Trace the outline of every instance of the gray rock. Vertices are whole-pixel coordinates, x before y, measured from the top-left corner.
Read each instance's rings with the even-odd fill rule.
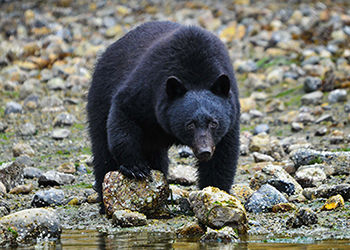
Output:
[[[65,85],[63,79],[59,77],[57,77],[50,79],[47,83],[47,85],[48,89],[53,90],[61,90],[65,89]]]
[[[276,161],[280,161],[282,159],[285,154],[283,149],[278,139],[269,135],[265,133],[261,133],[252,137],[252,138],[249,145],[249,151],[252,152],[258,152],[260,153],[269,155],[273,157]]]
[[[336,195],[340,194],[344,199],[346,201],[350,200],[350,184],[338,184],[340,185],[335,185],[331,186],[327,185],[322,185],[318,187],[314,188],[306,188],[303,190],[303,194],[306,198],[310,200],[320,198],[329,198]]]
[[[301,193],[303,189],[297,181],[280,166],[278,165],[273,165],[273,163],[269,163],[269,164],[265,166],[262,168],[260,173],[258,172],[251,180],[250,184],[251,188],[255,189],[259,188],[270,180],[274,180],[275,181],[277,180],[293,184],[295,189],[295,193],[297,194]],[[261,175],[263,176],[259,176],[259,174]]]
[[[169,171],[167,178],[169,183],[179,184],[184,185],[191,185],[195,184],[197,180],[196,175],[196,173],[197,169],[193,167],[189,166],[180,165],[176,165],[176,166],[170,168]]]
[[[33,124],[29,122],[28,122],[24,124],[23,124],[21,128],[21,134],[26,136],[27,135],[34,135],[36,132],[36,126]]]
[[[51,136],[52,138],[57,140],[61,140],[68,137],[70,134],[70,130],[68,129],[54,129],[52,132]]]
[[[269,179],[266,183],[274,187],[279,191],[283,193],[285,193],[290,196],[291,194],[292,196],[295,192],[295,186],[292,182],[284,180],[276,179]]]
[[[55,96],[47,96],[43,98],[40,102],[40,106],[43,108],[48,108],[61,106],[63,105],[63,101],[57,97]]]
[[[320,78],[316,77],[312,77],[308,76],[310,77],[306,77],[304,81],[304,91],[307,93],[315,92],[316,91],[320,88],[322,84],[322,80]]]
[[[292,122],[291,126],[291,130],[294,132],[296,132],[300,131],[304,129],[304,127],[303,123],[296,122]]]
[[[45,240],[50,239],[51,241],[55,240],[59,240],[62,232],[62,229],[59,218],[55,211],[51,209],[36,208],[34,209],[28,209],[17,212],[0,218],[0,236],[4,232],[11,228],[13,232],[16,232],[16,237],[8,239],[0,237],[1,240],[0,245],[11,244],[15,246],[28,245],[28,244],[33,245]]]
[[[320,60],[319,56],[311,56],[309,57],[302,62],[301,65],[303,68],[306,65],[310,65],[308,64],[314,65],[318,64],[320,61]]]
[[[314,187],[321,183],[327,179],[326,175],[321,168],[315,167],[310,167],[301,167],[296,171],[295,176],[296,181],[304,188],[310,187]]]
[[[294,122],[300,123],[304,124],[313,123],[315,119],[313,115],[309,113],[302,112],[300,113],[294,118]]]
[[[238,242],[238,236],[234,229],[230,227],[225,227],[221,229],[218,230],[212,229],[208,227],[207,230],[207,231],[200,239],[201,242],[205,242],[228,243]]]
[[[8,124],[4,122],[0,121],[0,133],[4,133],[7,128],[8,128]]]
[[[268,184],[264,184],[260,189],[255,192],[250,196],[245,204],[245,209],[249,212],[259,213],[262,212],[268,212],[272,209],[272,205],[273,206],[280,203],[287,203],[288,201],[284,196],[284,195],[277,190],[277,189],[272,186]]]
[[[287,222],[287,226],[294,228],[298,228],[302,226],[309,226],[315,224],[317,224],[318,220],[318,218],[315,212],[312,210],[308,208],[301,208],[293,215],[295,216],[290,217]]]
[[[30,79],[25,81],[19,88],[19,95],[21,99],[25,99],[28,96],[35,92],[35,89],[36,85],[40,84],[39,81],[39,80],[32,78]]]
[[[219,229],[225,226],[235,228],[241,233],[246,232],[247,228],[247,217],[246,212],[243,206],[239,200],[233,196],[226,193],[217,188],[209,186],[200,191],[194,191],[190,192],[189,196],[189,200],[192,207],[199,222],[214,229]]]
[[[0,196],[2,196],[7,193],[7,191],[5,186],[0,180]]]
[[[31,110],[35,110],[39,105],[39,99],[40,99],[38,95],[36,94],[32,94],[28,96],[27,96],[24,101],[24,105],[26,109],[27,108]]]
[[[314,91],[316,92],[312,92],[303,96],[302,95],[301,101],[302,105],[317,105],[322,103],[323,96],[323,92],[319,91]]]
[[[254,162],[258,163],[259,162],[273,162],[275,161],[274,158],[271,157],[271,156],[264,154],[259,153],[257,152],[253,152],[253,155],[252,153],[254,160]]]
[[[257,125],[254,129],[254,133],[252,134],[256,135],[262,133],[269,133],[270,129],[270,126],[267,124],[261,124]]]
[[[54,186],[67,185],[72,184],[75,180],[74,176],[71,174],[67,174],[61,173],[54,171],[51,170],[51,171],[46,172],[39,177],[38,181],[39,185],[48,186]]]
[[[12,101],[11,101],[7,103],[6,102],[5,110],[4,114],[7,115],[14,113],[22,113],[23,110],[22,105],[16,102]]]
[[[39,191],[35,193],[32,199],[31,204],[32,207],[41,207],[58,206],[64,204],[64,199],[65,199],[63,190],[53,188],[49,190]]]
[[[18,157],[18,156],[26,154],[27,155],[31,157],[35,155],[35,152],[33,148],[29,145],[25,143],[18,143],[13,147],[12,152],[14,156],[14,157]]]
[[[112,218],[112,222],[115,226],[128,227],[133,227],[142,226],[147,224],[147,219],[145,215],[134,211],[134,212],[130,210],[116,210],[113,214]]]
[[[30,167],[34,166],[34,162],[28,155],[24,154],[25,155],[22,155],[16,158],[14,162],[16,162],[14,163],[19,166],[28,167],[26,166]]]
[[[322,163],[334,166],[334,174],[337,175],[345,174],[347,175],[350,171],[350,165],[348,164],[350,161],[350,152],[338,152],[318,151],[310,149],[300,149],[293,151],[290,155],[291,159],[294,163],[297,168],[302,165],[311,165],[317,163]]]
[[[19,166],[14,162],[10,162],[6,163],[3,163],[0,167],[0,179],[2,183],[6,188],[7,193],[9,191],[18,185],[19,185],[23,184],[24,180],[23,179],[23,166]]]
[[[326,115],[323,115],[316,120],[315,123],[318,124],[325,121],[329,121],[334,122],[334,120],[333,116],[329,114],[324,114]]]
[[[169,186],[163,174],[160,171],[152,170],[148,177],[141,180],[131,179],[126,177],[117,171],[112,171],[106,174],[102,185],[103,191],[103,203],[104,201],[107,216],[111,217],[116,210],[123,210],[128,209],[132,211],[136,211],[148,215],[154,214],[166,201],[169,195]]]
[[[52,70],[48,69],[44,68],[46,69],[44,69],[40,72],[41,78],[40,77],[41,81],[46,82],[53,78],[53,75]]]
[[[23,174],[24,178],[32,179],[35,178],[40,178],[44,172],[41,170],[37,168],[33,167],[25,167],[23,171]]]
[[[74,116],[68,113],[59,113],[55,118],[53,122],[53,126],[55,127],[66,126],[72,126],[76,120]]]
[[[347,91],[344,89],[337,89],[332,91],[331,91],[329,95],[328,94],[328,99],[330,103],[342,102],[346,102],[347,100]]]
[[[327,132],[328,131],[327,127],[320,127],[319,129],[318,127],[315,133],[315,136],[324,136]]]
[[[250,124],[251,119],[250,115],[246,112],[245,112],[241,114],[240,121],[241,123],[246,125]]]

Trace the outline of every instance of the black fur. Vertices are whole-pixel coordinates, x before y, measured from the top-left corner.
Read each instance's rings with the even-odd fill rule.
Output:
[[[198,176],[199,189],[210,185],[229,192],[234,179],[239,152],[239,130],[240,108],[238,97],[238,91],[232,66],[226,47],[216,36],[198,27],[189,27],[170,22],[151,22],[142,25],[131,31],[122,38],[107,48],[95,67],[87,105],[89,128],[94,159],[94,171],[98,193],[102,199],[101,185],[107,172],[119,169],[124,175],[134,178],[142,178],[149,173],[150,168],[160,170],[166,175],[168,170],[167,149],[174,144],[184,144],[190,146],[199,160]]]

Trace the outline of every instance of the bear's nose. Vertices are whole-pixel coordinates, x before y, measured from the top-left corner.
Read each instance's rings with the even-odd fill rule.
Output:
[[[211,159],[212,155],[212,149],[209,147],[203,147],[205,148],[200,148],[197,153],[196,156],[199,161],[207,161]]]

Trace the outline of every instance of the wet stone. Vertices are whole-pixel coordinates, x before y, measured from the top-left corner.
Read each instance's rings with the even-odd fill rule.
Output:
[[[265,184],[257,191],[252,194],[248,199],[245,205],[245,209],[249,212],[258,213],[263,212],[267,212],[271,211],[272,207],[273,206],[280,203],[286,203],[288,202],[286,198],[277,189],[272,186],[268,184]]]
[[[117,210],[113,213],[112,218],[112,222],[114,226],[127,227],[133,227],[142,226],[147,224],[147,219],[145,215],[134,211],[128,210]]]
[[[34,207],[39,207],[58,206],[64,204],[65,199],[63,190],[53,188],[49,190],[39,191],[35,193],[31,202],[31,206]]]
[[[140,180],[131,179],[126,177],[117,171],[113,171],[106,174],[104,181],[102,185],[103,191],[103,201],[105,205],[107,216],[111,217],[116,210],[123,210],[128,209],[132,211],[136,211],[148,215],[153,215],[165,202],[169,195],[169,187],[163,174],[159,171],[151,170],[150,174],[147,178]]]
[[[317,224],[318,220],[317,214],[312,210],[308,208],[301,208],[293,215],[295,216],[290,217],[287,222],[287,226],[294,228],[298,228],[302,226],[309,226],[315,224]]]
[[[225,226],[235,228],[241,233],[247,232],[247,217],[246,212],[243,206],[239,200],[233,196],[226,193],[217,188],[209,186],[200,191],[194,191],[190,192],[189,197],[190,202],[192,207],[199,222],[205,225],[214,229],[219,229]]]
[[[296,122],[292,122],[291,126],[291,130],[294,132],[296,132],[300,131],[304,129],[304,127],[303,123]]]
[[[290,211],[295,210],[297,209],[296,205],[295,205],[292,203],[281,203],[277,204],[273,206],[272,205],[271,211],[276,213],[281,212],[286,212]]]
[[[325,127],[321,127],[317,129],[315,133],[315,136],[322,136],[326,135],[327,131],[327,128]]]
[[[210,242],[223,243],[221,242],[227,243],[238,242],[238,236],[234,229],[230,227],[225,227],[221,229],[218,230],[212,229],[208,227],[207,230],[207,231],[200,239],[201,242]]]
[[[74,176],[70,174],[58,173],[60,172],[53,171],[49,171],[44,173],[39,177],[38,181],[39,185],[48,186],[54,186],[67,185],[72,184],[75,180]]]
[[[17,232],[17,237],[9,241],[1,242],[3,245],[8,244],[15,246],[19,246],[27,244],[33,245],[49,239],[52,241],[55,240],[59,240],[62,232],[62,228],[60,222],[60,220],[57,214],[54,210],[50,209],[35,208],[33,209],[28,209],[17,212],[0,218],[0,231],[7,230],[10,228],[15,232]],[[0,232],[1,235],[4,232]]]
[[[184,237],[200,235],[204,235],[205,233],[205,226],[204,226],[200,224],[196,221],[192,221],[194,222],[191,222],[182,226],[176,230],[176,235],[179,237]]]

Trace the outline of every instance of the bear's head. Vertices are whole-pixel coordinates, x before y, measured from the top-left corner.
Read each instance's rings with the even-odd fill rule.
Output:
[[[188,90],[179,78],[173,76],[168,78],[166,84],[166,92],[168,99],[168,107],[166,113],[167,125],[166,129],[182,143],[191,147],[196,157],[200,161],[206,161],[210,160],[214,153],[215,147],[218,144],[228,131],[233,122],[235,110],[234,104],[231,100],[232,96],[230,80],[226,74],[221,74],[216,80],[208,89],[204,88],[193,88]]]

